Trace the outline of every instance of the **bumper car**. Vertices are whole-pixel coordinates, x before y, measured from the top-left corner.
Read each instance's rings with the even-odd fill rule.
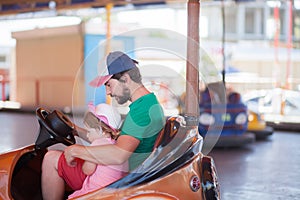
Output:
[[[152,153],[140,166],[121,179],[111,184],[104,188],[100,188],[94,191],[75,198],[78,199],[164,199],[186,199],[193,200],[220,199],[220,194],[219,187],[215,165],[212,158],[201,153],[201,149],[203,144],[203,139],[198,133],[197,126],[189,125],[188,119],[180,116],[176,116],[167,118],[166,124],[159,134]],[[48,147],[54,144],[61,143],[67,145],[75,144],[75,139],[73,134],[76,130],[76,127],[69,118],[57,110],[51,111],[42,108],[36,109],[36,114],[40,127],[39,134],[34,144],[18,149],[0,154],[0,199],[6,200],[9,199],[28,199],[32,200],[37,199],[42,199],[41,190],[41,166],[43,159]],[[66,195],[73,191],[66,190]]]
[[[264,115],[264,120],[266,121],[267,125],[275,129],[282,130],[299,131],[300,129],[299,123],[300,115],[300,95],[299,91],[290,90],[279,88],[275,88],[268,90],[254,90],[244,95],[244,101],[252,110],[256,110],[260,113]]]
[[[247,131],[255,134],[255,138],[258,140],[262,140],[267,138],[272,135],[274,131],[273,127],[267,126],[266,122],[263,118],[263,115],[256,112],[252,110],[248,109],[248,126]]]
[[[227,103],[214,103],[216,102],[212,97],[214,96],[213,91],[209,91],[206,87],[206,89],[200,93],[201,100],[199,106],[200,110],[199,125],[198,129],[200,134],[205,140],[208,143],[212,143],[216,140],[215,147],[237,147],[245,145],[251,143],[255,141],[255,137],[253,133],[247,133],[248,121],[247,112],[247,106],[241,102],[241,98],[239,93],[233,92],[227,95]]]

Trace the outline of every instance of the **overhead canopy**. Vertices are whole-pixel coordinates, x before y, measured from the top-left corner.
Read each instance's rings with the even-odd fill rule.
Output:
[[[131,5],[137,7],[148,5],[155,5],[171,3],[176,2],[187,2],[182,0],[0,0],[0,15],[6,15],[24,13],[29,12],[33,12],[49,10],[53,9],[60,10],[68,9],[91,8],[97,8],[104,7],[110,3],[115,6],[122,6]]]

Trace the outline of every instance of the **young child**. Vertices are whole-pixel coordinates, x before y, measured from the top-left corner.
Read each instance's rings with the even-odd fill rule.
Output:
[[[113,144],[115,143],[119,133],[118,129],[121,123],[121,117],[117,110],[113,107],[107,104],[102,103],[96,106],[89,105],[90,112],[86,113],[84,119],[84,123],[88,131],[87,137],[91,143],[91,145],[98,145]],[[104,187],[109,184],[125,176],[128,171],[128,164],[127,162],[121,165],[98,165],[91,162],[85,161],[82,167],[83,173],[87,175],[84,181],[83,185],[81,189],[76,191],[68,197],[71,198],[85,194],[91,191]]]

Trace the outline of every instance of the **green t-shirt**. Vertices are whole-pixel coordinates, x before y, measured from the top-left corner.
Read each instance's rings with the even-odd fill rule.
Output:
[[[140,140],[140,144],[129,159],[129,166],[130,170],[132,170],[142,163],[152,151],[157,136],[159,132],[163,127],[165,123],[164,113],[156,97],[153,93],[151,93],[141,97],[135,101],[129,106],[130,110],[126,117],[122,126],[120,135],[129,135],[136,138]]]

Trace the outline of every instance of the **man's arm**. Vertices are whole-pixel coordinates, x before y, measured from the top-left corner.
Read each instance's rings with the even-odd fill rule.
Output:
[[[66,148],[64,152],[65,157],[70,166],[72,162],[75,158],[78,158],[95,163],[100,164],[108,165],[115,164],[121,164],[128,160],[131,155],[138,146],[140,142],[139,140],[131,136],[127,135],[121,135],[117,140],[116,144],[103,145],[97,146],[92,146],[72,145]]]

